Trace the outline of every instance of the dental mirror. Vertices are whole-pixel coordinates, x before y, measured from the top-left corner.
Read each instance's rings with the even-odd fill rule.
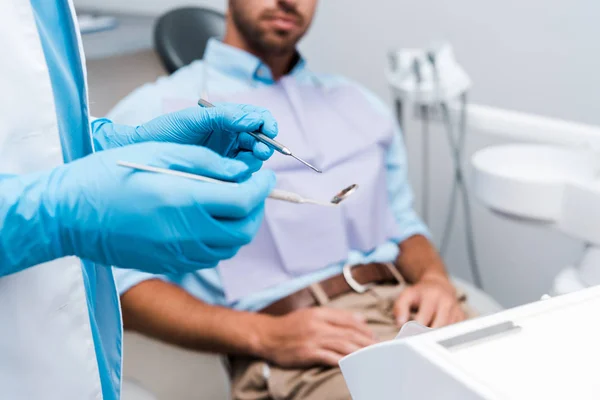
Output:
[[[311,204],[325,206],[336,206],[356,191],[359,186],[356,184],[352,184],[335,195],[330,202],[321,201],[305,198],[296,193],[279,189],[273,189],[268,197],[273,199],[300,204]],[[224,181],[195,174],[163,168],[123,161],[118,161],[117,164],[123,167],[144,171],[171,175],[205,182],[221,184],[237,185],[237,183]]]
[[[358,189],[358,185],[356,184],[352,184],[346,188],[341,191],[332,198],[331,203],[336,204],[338,204],[353,194]]]
[[[279,189],[275,189],[270,193],[269,197],[274,199],[281,200],[294,203],[303,204],[311,204],[325,206],[336,206],[355,192],[358,188],[358,184],[353,184],[339,192],[332,198],[330,202],[316,200],[305,198],[300,195],[296,193],[283,190]]]

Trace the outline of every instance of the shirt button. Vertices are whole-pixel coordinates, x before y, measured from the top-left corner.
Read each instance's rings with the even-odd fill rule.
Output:
[[[266,80],[271,78],[270,73],[270,71],[265,67],[261,67],[257,70],[256,75],[257,77],[261,79],[265,79]]]

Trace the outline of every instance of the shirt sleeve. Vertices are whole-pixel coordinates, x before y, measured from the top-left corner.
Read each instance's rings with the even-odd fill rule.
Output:
[[[158,279],[178,286],[184,289],[191,295],[209,304],[223,306],[229,306],[226,300],[225,294],[222,286],[218,267],[211,269],[205,269],[183,274],[163,275],[153,274],[131,269],[127,269],[113,268],[113,271],[119,294],[122,295],[137,285],[147,280]]]
[[[159,279],[169,283],[169,280],[166,276],[162,275],[153,274],[132,269],[124,269],[113,267],[113,272],[119,295],[122,295],[135,286],[145,281],[155,279]]]
[[[431,239],[431,235],[428,229],[414,209],[413,205],[414,199],[412,189],[408,180],[406,151],[399,127],[395,123],[394,135],[386,156],[387,187],[390,204],[394,216],[398,225],[398,235],[394,240],[399,243],[414,235],[423,235]]]

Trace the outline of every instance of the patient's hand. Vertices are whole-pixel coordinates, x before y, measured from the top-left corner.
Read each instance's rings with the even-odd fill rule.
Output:
[[[401,326],[410,319],[411,311],[416,310],[416,315],[414,320],[426,326],[434,328],[444,326],[464,320],[466,316],[457,298],[455,289],[450,282],[445,276],[433,276],[429,277],[425,277],[412,286],[407,287],[400,295],[396,301],[394,307],[394,312],[398,325]]]
[[[323,307],[298,310],[282,317],[272,317],[269,322],[263,325],[260,334],[261,346],[260,356],[283,367],[301,367],[317,365],[337,366],[338,361],[343,357],[359,349],[375,343],[375,337],[362,316],[347,311]]]

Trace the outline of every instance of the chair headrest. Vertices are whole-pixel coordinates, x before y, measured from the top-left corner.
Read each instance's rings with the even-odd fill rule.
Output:
[[[203,57],[209,38],[223,36],[225,29],[225,16],[218,11],[197,7],[184,7],[169,11],[158,19],[154,29],[154,42],[155,48],[166,70],[170,73]]]

